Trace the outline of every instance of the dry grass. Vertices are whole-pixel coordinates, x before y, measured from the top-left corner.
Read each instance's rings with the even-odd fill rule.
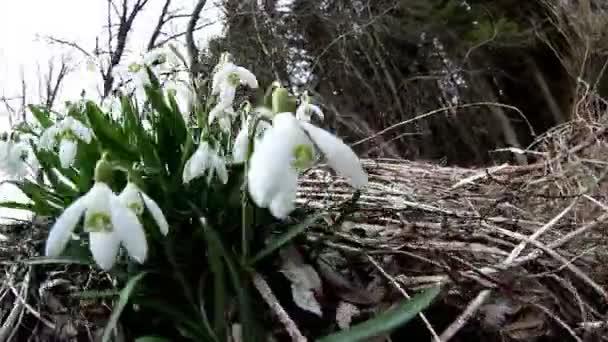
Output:
[[[328,279],[339,278],[345,283],[328,285],[352,289],[340,292],[346,296],[381,293],[377,296],[367,295],[359,309],[374,311],[399,297],[401,290],[413,291],[437,282],[450,284],[440,305],[465,311],[451,324],[441,323],[434,328],[442,332],[441,339],[446,341],[468,324],[507,340],[530,340],[541,336],[575,340],[604,339],[608,332],[605,316],[608,302],[608,249],[606,229],[608,225],[608,135],[604,101],[586,92],[577,106],[578,117],[573,121],[549,131],[532,146],[538,162],[525,166],[503,165],[488,169],[445,168],[423,163],[399,161],[367,161],[366,166],[371,176],[371,184],[361,195],[355,212],[346,219],[327,218],[327,224],[306,235],[321,267]],[[301,204],[309,207],[326,208],[350,198],[352,192],[346,185],[319,168],[309,173],[301,188]],[[372,262],[366,261],[370,256],[404,288],[399,289],[388,281]]]
[[[533,164],[524,166],[502,165],[487,169],[447,168],[425,163],[396,160],[367,160],[364,164],[370,175],[370,184],[361,194],[352,211],[327,215],[324,224],[312,228],[299,242],[315,264],[323,280],[325,297],[321,303],[328,312],[342,302],[357,306],[362,319],[425,287],[440,282],[446,285],[442,298],[424,315],[424,324],[410,325],[404,329],[419,329],[426,339],[444,340],[474,336],[502,340],[533,340],[544,336],[557,340],[606,340],[608,329],[606,318],[608,279],[608,222],[608,149],[606,103],[586,91],[578,102],[576,119],[546,133],[526,151],[539,159]],[[77,291],[111,289],[113,284],[105,275],[80,265],[57,266],[33,264],[25,261],[35,256],[44,240],[47,224],[38,224],[0,228],[9,241],[0,241],[2,283],[0,287],[0,340],[13,336],[18,340],[45,341],[59,336],[65,340],[92,340],[110,311],[110,303],[103,300],[89,301],[69,295]],[[346,184],[321,168],[309,171],[302,180],[299,197],[300,206],[326,209],[350,199],[354,193]],[[302,326],[304,334],[311,331],[299,315],[294,315],[294,323]],[[325,316],[325,321],[333,321],[335,317]]]

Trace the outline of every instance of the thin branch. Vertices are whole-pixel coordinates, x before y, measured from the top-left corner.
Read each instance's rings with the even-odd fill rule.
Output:
[[[186,41],[188,53],[190,56],[190,67],[193,74],[195,77],[198,73],[199,69],[199,63],[198,59],[199,51],[194,41],[194,35],[195,29],[201,13],[206,3],[206,0],[199,0],[195,6],[188,24],[186,32]]]
[[[151,36],[147,46],[147,50],[149,51],[155,48],[155,44],[161,32],[163,27],[167,22],[166,18],[168,13],[169,7],[171,3],[171,0],[166,0],[161,12],[160,16],[159,16],[157,24]]]

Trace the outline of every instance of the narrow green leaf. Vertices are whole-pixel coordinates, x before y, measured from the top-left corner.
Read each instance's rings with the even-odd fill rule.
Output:
[[[220,252],[227,266],[229,276],[237,295],[237,301],[239,314],[244,336],[248,336],[248,341],[259,341],[260,339],[256,321],[255,321],[252,309],[251,297],[248,291],[249,287],[248,283],[244,281],[242,274],[239,271],[232,255],[224,247],[220,238],[213,228],[207,225],[208,226],[203,226],[203,231],[210,249],[213,248]]]
[[[298,235],[303,232],[319,220],[325,213],[318,213],[313,215],[312,215],[302,222],[292,226],[284,233],[271,239],[263,249],[259,252],[250,260],[249,264],[252,265],[271,254],[282,247],[284,245],[289,242]]]
[[[69,264],[88,265],[92,265],[92,262],[89,260],[80,258],[72,257],[61,257],[57,258],[43,257],[33,257],[21,262],[27,265],[35,265],[58,264]]]
[[[45,129],[49,127],[53,124],[53,122],[50,118],[49,112],[46,110],[30,104],[29,108],[31,112],[40,124]]]
[[[109,342],[112,335],[112,331],[116,328],[119,318],[127,304],[131,295],[139,282],[146,274],[144,271],[129,280],[126,285],[121,291],[119,299],[114,308],[106,326],[102,338],[102,342]]]
[[[95,103],[89,101],[86,105],[86,114],[97,139],[98,139],[101,144],[103,149],[107,149],[125,159],[131,161],[139,161],[139,152],[131,146],[127,136],[122,133],[122,128],[118,123],[114,122],[101,111]]]
[[[187,334],[199,337],[199,340],[206,341],[215,341],[207,331],[197,322],[192,320],[192,316],[190,313],[186,314],[178,310],[175,306],[163,301],[162,299],[148,297],[137,303],[142,307],[151,309],[163,314],[169,319],[181,325],[182,329],[188,329]]]
[[[422,311],[428,307],[439,294],[441,290],[441,286],[435,286],[420,293],[402,304],[379,315],[374,318],[354,326],[349,329],[322,338],[317,342],[352,342],[361,341],[390,332],[396,328],[408,322]]]
[[[32,203],[22,203],[10,201],[6,201],[8,202],[0,202],[0,207],[10,209],[16,209],[21,210],[34,211],[36,206]]]
[[[116,297],[120,295],[120,291],[114,290],[90,290],[88,291],[81,291],[73,293],[72,292],[69,296],[73,298],[84,299],[90,299],[109,298]]]
[[[135,340],[135,342],[171,342],[171,340],[163,337],[153,336],[143,336],[145,337],[140,337]]]

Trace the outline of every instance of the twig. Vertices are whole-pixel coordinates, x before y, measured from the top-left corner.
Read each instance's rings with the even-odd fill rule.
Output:
[[[441,335],[441,340],[445,342],[452,338],[469,320],[474,315],[490,296],[492,290],[487,289],[480,291],[480,293],[468,305],[466,309],[461,314]],[[575,201],[546,224],[533,233],[530,237],[523,236],[523,241],[513,249],[509,256],[501,263],[504,265],[509,265],[518,257],[528,243],[534,244],[535,246],[544,245],[535,241],[535,239],[552,227],[567,213],[573,208],[577,201]],[[595,283],[583,274],[583,278],[588,279],[591,283]],[[497,227],[494,228],[498,229],[506,231],[507,230]],[[575,267],[571,265],[570,268]],[[557,253],[553,252],[560,257]]]
[[[306,342],[307,340],[301,333],[293,320],[289,316],[281,305],[268,284],[263,278],[262,276],[257,273],[253,273],[252,277],[254,286],[271,309],[277,316],[279,320],[284,326],[286,330],[292,339],[292,341],[301,342]]]
[[[367,257],[370,262],[384,277],[388,279],[391,283],[405,298],[409,300],[411,298],[407,292],[400,286],[398,282],[381,267],[369,254]],[[435,342],[441,342],[439,336],[430,323],[426,317],[424,313],[420,312],[419,315],[421,319],[431,334]]]

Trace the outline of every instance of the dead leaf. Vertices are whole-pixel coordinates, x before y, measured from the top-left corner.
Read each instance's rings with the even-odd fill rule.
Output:
[[[336,311],[336,321],[339,327],[343,330],[348,329],[351,325],[353,317],[360,315],[360,310],[354,305],[350,303],[342,301],[339,304]]]

